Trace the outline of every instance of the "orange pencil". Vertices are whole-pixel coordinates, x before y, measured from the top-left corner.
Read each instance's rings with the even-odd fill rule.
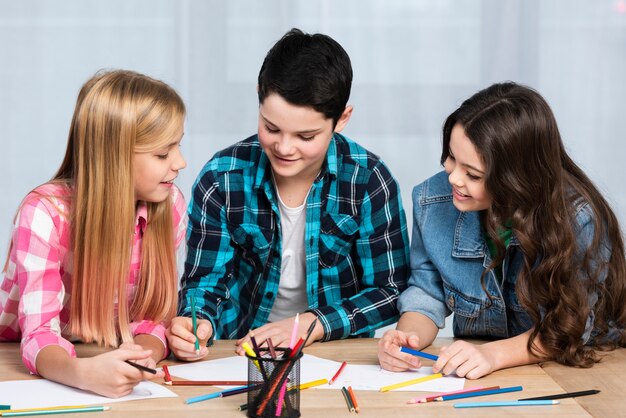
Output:
[[[346,360],[345,362],[344,360],[336,373],[329,381],[329,385],[332,385],[342,372],[347,364]]]
[[[352,403],[355,409],[356,413],[359,413],[360,409],[358,405],[357,399],[351,386],[348,386],[348,391],[352,401]]]

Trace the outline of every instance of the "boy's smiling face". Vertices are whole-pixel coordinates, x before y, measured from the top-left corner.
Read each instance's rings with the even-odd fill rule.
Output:
[[[274,93],[266,97],[259,109],[259,120],[258,131],[259,141],[270,162],[277,181],[283,180],[312,181],[319,172],[324,161],[333,132],[340,132],[348,122],[352,109],[349,105],[333,130],[333,120],[310,107],[298,106],[289,103],[279,95]]]

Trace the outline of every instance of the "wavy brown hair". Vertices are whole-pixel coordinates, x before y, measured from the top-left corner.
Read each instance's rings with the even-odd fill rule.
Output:
[[[623,237],[617,218],[604,198],[592,182],[566,153],[553,113],[545,100],[533,89],[510,82],[493,85],[473,95],[446,119],[443,130],[442,164],[448,158],[451,132],[455,125],[461,125],[485,165],[485,187],[492,199],[492,206],[481,214],[482,226],[496,244],[497,254],[481,278],[484,287],[485,274],[502,263],[506,247],[496,231],[509,219],[524,256],[524,263],[516,284],[517,296],[534,323],[527,346],[528,350],[567,365],[588,367],[599,360],[597,350],[607,350],[626,345],[626,274]],[[583,340],[588,317],[594,313],[594,330],[587,344]],[[581,227],[576,218],[582,209],[590,214],[589,222]],[[589,245],[579,246],[578,235],[589,233]],[[538,337],[543,351],[534,343]]]
[[[150,152],[163,147],[183,130],[185,107],[179,95],[165,83],[131,71],[115,70],[98,73],[84,84],[79,94],[71,124],[65,157],[52,181],[69,184],[72,190],[70,217],[72,232],[73,263],[70,320],[72,333],[86,341],[94,341],[104,345],[117,346],[120,341],[133,341],[128,322],[146,319],[158,322],[170,320],[176,314],[177,294],[177,281],[174,228],[172,220],[171,197],[160,203],[147,202],[148,220],[143,237],[140,275],[133,303],[128,307],[126,299],[137,204],[135,197],[133,171],[133,157],[136,152]],[[119,318],[114,319],[116,297]]]

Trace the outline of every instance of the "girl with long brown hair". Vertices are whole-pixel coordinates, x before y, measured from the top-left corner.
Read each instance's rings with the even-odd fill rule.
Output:
[[[22,360],[29,370],[51,380],[111,397],[124,396],[147,375],[125,362],[132,361],[152,367],[168,354],[164,327],[174,315],[177,307],[176,249],[184,240],[186,222],[184,197],[172,182],[186,165],[179,148],[183,133],[185,107],[179,95],[165,83],[131,71],[116,70],[96,74],[81,88],[71,124],[65,158],[52,180],[34,189],[23,201],[17,214],[0,291],[0,341],[21,341]],[[89,358],[77,358],[72,340],[96,343],[117,349]]]
[[[473,95],[448,117],[444,125],[442,161],[445,170],[415,187],[413,192],[414,214],[409,288],[401,295],[399,302],[401,317],[396,330],[388,331],[380,341],[377,353],[384,369],[398,371],[421,365],[417,358],[399,351],[400,346],[420,348],[430,345],[449,314],[454,313],[453,329],[456,337],[487,338],[494,340],[483,344],[473,344],[459,340],[442,349],[432,371],[475,379],[503,368],[549,360],[572,366],[589,367],[601,358],[600,351],[626,346],[626,278],[623,237],[617,218],[599,191],[565,151],[553,113],[544,99],[535,90],[510,82],[493,85]]]

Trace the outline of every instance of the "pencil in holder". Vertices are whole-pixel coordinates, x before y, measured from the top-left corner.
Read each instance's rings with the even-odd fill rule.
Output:
[[[276,348],[277,358],[265,357],[252,357],[247,354],[248,362],[248,384],[250,389],[247,393],[248,399],[247,417],[300,417],[300,360],[302,356],[301,352],[296,356],[289,358],[289,350],[282,348]]]

